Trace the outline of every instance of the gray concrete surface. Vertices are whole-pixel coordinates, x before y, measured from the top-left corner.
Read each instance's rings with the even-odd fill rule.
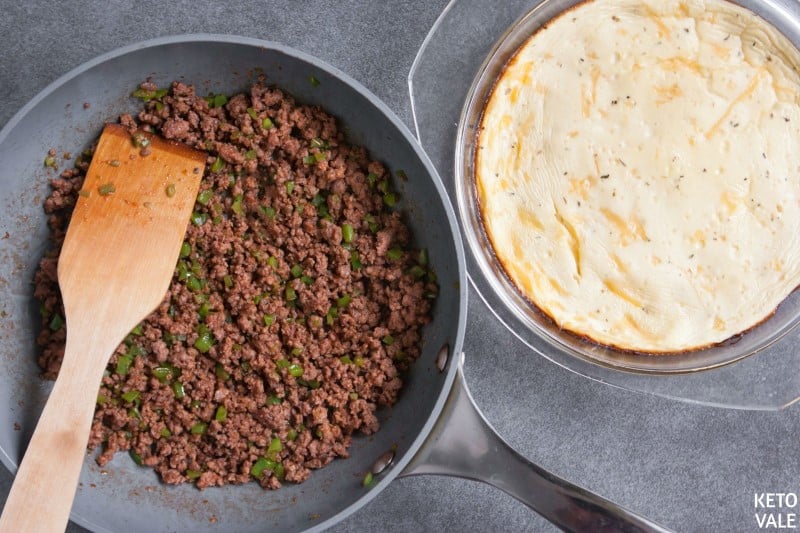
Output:
[[[574,375],[529,352],[499,324],[473,292],[469,310],[466,375],[476,400],[497,430],[523,454],[554,472],[679,531],[758,531],[754,515],[754,492],[800,492],[800,454],[795,443],[800,432],[800,407],[773,413],[732,411],[691,405],[613,388]],[[122,45],[162,35],[195,32],[231,33],[279,41],[320,57],[356,78],[379,96],[410,125],[412,120],[405,78],[418,48],[446,0],[342,1],[279,0],[228,2],[86,0],[81,2],[0,1],[0,124],[4,124],[25,102],[55,78],[92,57]],[[336,527],[333,531],[550,531],[555,529],[512,498],[479,483],[449,478],[419,477],[398,480],[365,508]],[[4,469],[0,475],[0,501],[4,501],[12,478]],[[83,531],[72,524],[67,531]]]

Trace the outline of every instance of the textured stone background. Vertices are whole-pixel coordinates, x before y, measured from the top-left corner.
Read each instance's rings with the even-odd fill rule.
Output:
[[[521,453],[554,472],[679,531],[755,531],[753,491],[800,491],[800,454],[795,445],[800,429],[800,409],[793,407],[777,413],[731,411],[686,404],[613,388],[574,375],[529,352],[493,318],[473,291],[469,309],[466,374],[475,399],[496,429]],[[282,42],[317,56],[350,74],[378,95],[408,124],[412,125],[406,78],[417,49],[446,2],[442,0],[342,1],[279,0],[228,2],[88,0],[59,3],[37,0],[20,2],[0,0],[0,124],[4,124],[23,104],[55,78],[99,54],[136,41],[169,34],[203,32],[238,34]],[[365,508],[337,526],[334,531],[549,531],[555,529],[512,498],[479,483],[449,478],[418,477],[396,481]],[[0,475],[0,501],[5,499],[12,478],[4,469]],[[68,531],[84,531],[71,524]]]

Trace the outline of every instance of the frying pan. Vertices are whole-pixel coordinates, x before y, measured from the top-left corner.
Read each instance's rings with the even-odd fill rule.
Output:
[[[48,178],[55,175],[41,164],[48,148],[76,153],[90,145],[104,122],[137,109],[137,102],[129,97],[131,90],[148,77],[162,87],[176,78],[195,85],[199,94],[243,91],[260,73],[304,103],[320,105],[337,117],[351,144],[363,145],[391,170],[403,169],[409,180],[396,182],[403,211],[420,247],[427,247],[441,287],[432,322],[424,331],[423,354],[404,378],[405,385],[397,405],[379,413],[382,428],[374,437],[355,437],[349,457],[314,472],[307,482],[266,492],[254,483],[199,491],[190,485],[165,486],[150,469],[137,467],[126,454],[119,454],[103,469],[87,454],[71,519],[93,531],[208,531],[321,530],[361,508],[398,475],[438,474],[459,476],[485,481],[504,490],[563,528],[581,530],[663,531],[656,525],[542,470],[512,450],[494,432],[473,403],[461,372],[467,289],[464,254],[452,208],[434,168],[409,131],[389,109],[355,80],[314,58],[278,44],[248,38],[213,35],[190,35],[157,39],[122,48],[99,57],[60,77],[21,109],[0,132],[0,196],[4,205],[0,215],[0,460],[14,473],[52,384],[39,379],[34,340],[38,329],[38,305],[32,297],[31,281],[38,261],[48,246],[46,220],[40,205],[48,192]],[[364,487],[360,481],[371,470],[376,471],[374,486]]]

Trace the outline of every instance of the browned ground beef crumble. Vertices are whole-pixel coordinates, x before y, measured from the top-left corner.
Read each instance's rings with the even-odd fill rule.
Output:
[[[400,374],[419,354],[420,328],[430,320],[430,304],[438,289],[424,253],[410,250],[410,233],[393,204],[389,173],[362,148],[347,146],[332,117],[319,108],[299,104],[277,88],[254,84],[247,95],[199,97],[193,87],[175,81],[167,92],[145,82],[138,92],[147,102],[136,118],[124,114],[119,121],[132,131],[139,127],[209,152],[208,163],[176,272],[163,303],[115,350],[100,389],[88,448],[103,447],[97,463],[104,466],[117,451],[129,450],[135,461],[154,468],[166,483],[194,482],[199,488],[257,480],[265,488],[279,488],[282,481],[300,482],[337,457],[346,457],[354,431],[370,434],[378,430],[377,407],[393,405],[402,385]],[[57,257],[92,154],[89,150],[52,182],[52,193],[45,203],[55,248],[43,258],[36,276],[35,296],[41,301],[43,326],[37,342],[43,347],[39,362],[47,379],[57,377],[66,335],[56,277]]]

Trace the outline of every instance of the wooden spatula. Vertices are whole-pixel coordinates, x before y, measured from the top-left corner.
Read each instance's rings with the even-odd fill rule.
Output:
[[[120,125],[107,125],[101,136],[72,217],[58,263],[58,278],[65,309],[67,333],[65,354],[59,375],[39,420],[15,479],[0,520],[0,532],[65,531],[87,445],[98,391],[105,368],[111,355],[128,333],[162,301],[171,280],[205,165],[205,154],[145,133],[131,134]]]

